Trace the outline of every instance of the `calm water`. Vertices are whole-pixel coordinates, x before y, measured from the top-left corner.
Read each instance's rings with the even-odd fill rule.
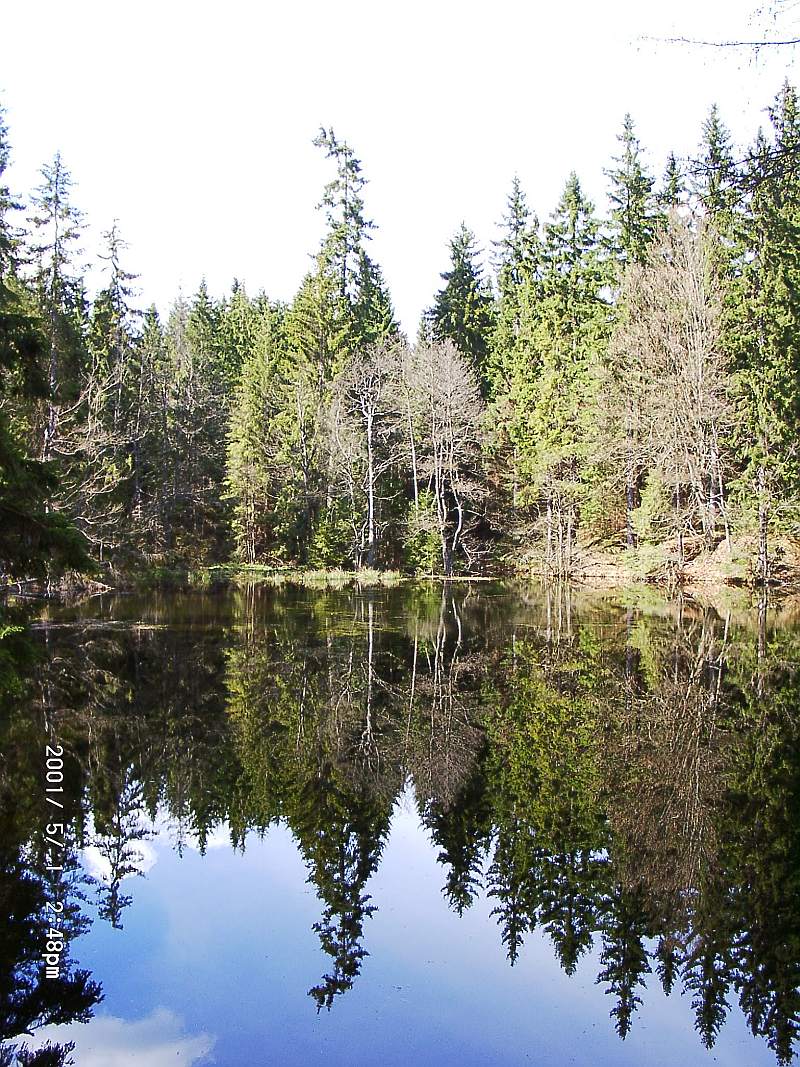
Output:
[[[78,1067],[181,1064],[254,1065],[720,1064],[750,1066],[791,1060],[800,1022],[800,624],[791,611],[734,611],[555,591],[436,585],[374,591],[245,590],[214,595],[94,599],[77,608],[52,611],[10,642],[0,665],[0,908],[8,920],[0,937],[0,1039],[32,1048],[74,1041]]]

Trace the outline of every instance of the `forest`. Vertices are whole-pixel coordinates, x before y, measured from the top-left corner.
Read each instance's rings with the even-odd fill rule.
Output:
[[[7,187],[11,137],[0,115],[0,576],[3,585],[78,571],[115,585],[127,575],[228,563],[283,568],[395,570],[409,575],[516,574],[580,577],[593,570],[680,583],[694,574],[764,585],[791,577],[797,558],[800,398],[800,115],[796,90],[787,83],[767,110],[768,124],[745,150],[736,146],[715,106],[702,127],[696,159],[670,158],[660,181],[651,173],[632,118],[626,115],[607,171],[608,205],[600,215],[573,172],[547,221],[540,221],[515,177],[486,265],[476,236],[464,222],[450,241],[450,263],[411,343],[398,326],[388,285],[371,251],[362,161],[331,129],[321,129],[315,141],[332,175],[321,196],[324,236],[291,303],[249,294],[239,281],[220,299],[201,286],[190,299],[179,294],[166,315],[137,309],[137,280],[116,222],[104,235],[103,285],[91,296],[80,254],[83,220],[73,202],[73,178],[60,154],[41,168],[41,184],[25,199]]]

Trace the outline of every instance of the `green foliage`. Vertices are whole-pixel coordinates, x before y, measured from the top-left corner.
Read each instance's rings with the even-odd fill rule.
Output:
[[[746,211],[737,221],[742,251],[742,264],[728,316],[729,342],[734,355],[740,422],[743,432],[737,443],[741,493],[757,502],[759,533],[759,570],[762,581],[769,578],[768,538],[793,518],[793,504],[800,489],[800,459],[796,445],[800,434],[800,194],[800,182],[796,168],[775,172],[770,163],[775,151],[782,157],[796,156],[800,148],[800,116],[796,92],[787,83],[770,112],[774,146],[761,136],[753,149],[749,165],[753,189]]]
[[[437,574],[441,566],[441,542],[433,494],[428,489],[419,494],[418,503],[410,502],[406,520],[406,531],[404,539],[404,566],[413,575]]]
[[[41,402],[47,394],[46,380],[41,365],[47,344],[41,323],[31,312],[29,302],[17,274],[17,251],[7,213],[16,206],[3,182],[3,175],[9,159],[9,147],[0,109],[0,369],[2,373],[0,380],[0,585],[11,577],[29,577],[55,573],[64,568],[91,568],[82,538],[65,515],[53,512],[49,504],[58,488],[58,474],[52,463],[42,462],[33,451],[25,419],[12,414],[13,408],[31,408]]]
[[[203,852],[212,830],[225,826],[239,848],[282,819],[295,839],[319,904],[314,928],[328,962],[321,978],[308,976],[314,1003],[329,1008],[361,980],[379,897],[370,896],[397,803],[413,785],[421,821],[438,853],[445,899],[456,911],[491,912],[511,963],[523,957],[532,930],[542,930],[567,975],[594,963],[620,1037],[646,1021],[653,979],[675,991],[706,1046],[712,1047],[737,999],[749,1025],[786,1064],[796,1048],[800,949],[799,875],[798,640],[795,623],[773,628],[773,613],[736,611],[726,619],[688,599],[679,605],[661,600],[635,609],[612,596],[527,587],[520,598],[495,585],[488,594],[448,583],[404,583],[395,590],[236,588],[227,598],[153,597],[139,604],[142,627],[56,626],[23,635],[45,655],[20,654],[17,686],[0,713],[2,849],[0,883],[9,918],[2,942],[3,1040],[74,1011],[85,1016],[99,991],[77,964],[57,999],[39,985],[43,883],[34,866],[41,827],[36,788],[44,716],[55,717],[68,754],[69,789],[83,841],[69,841],[70,857],[89,840],[109,859],[116,874],[98,893],[102,922],[120,923],[126,896],[120,890],[147,822],[169,813],[179,852],[191,838]],[[0,647],[20,636],[13,618]]]
[[[405,566],[415,574],[438,568],[433,559],[433,512],[427,501],[409,518],[405,502],[432,490],[445,571],[455,566],[446,545],[454,537],[461,562],[474,573],[487,569],[511,541],[550,574],[578,573],[598,540],[628,550],[636,573],[653,572],[655,543],[673,539],[680,568],[690,539],[700,536],[709,555],[720,543],[754,546],[750,573],[762,583],[778,576],[779,552],[797,533],[800,510],[800,311],[800,189],[795,165],[800,137],[796,91],[786,84],[769,112],[770,126],[746,154],[737,150],[715,106],[703,127],[699,157],[690,167],[672,153],[656,186],[629,114],[609,169],[609,212],[600,220],[573,173],[543,228],[515,176],[494,249],[492,283],[484,275],[476,237],[463,224],[450,242],[450,265],[422,322],[417,352],[405,348],[384,275],[371,254],[363,168],[353,149],[328,128],[315,139],[332,170],[320,201],[325,226],[312,265],[287,308],[236,283],[224,299],[212,297],[204,281],[190,300],[179,296],[162,321],[153,307],[142,317],[117,222],[104,235],[102,285],[90,300],[78,248],[84,223],[73,202],[73,181],[60,155],[43,167],[24,237],[10,222],[18,205],[4,179],[11,151],[0,114],[0,570],[4,578],[42,576],[95,565],[111,575],[144,567],[201,568],[228,560],[297,566]],[[368,378],[378,350],[392,353],[374,423],[343,390],[345,379]],[[482,396],[474,398],[456,359],[424,362],[451,341],[477,375]],[[702,248],[701,274],[679,283],[680,257]],[[615,346],[627,327],[640,331],[634,353],[622,360]]]
[[[613,159],[617,166],[606,173],[611,182],[610,200],[611,204],[612,245],[622,266],[632,261],[643,261],[647,248],[655,233],[655,216],[652,196],[654,180],[645,170],[640,145],[634,131],[634,123],[629,113],[625,115],[622,134],[618,137],[621,147],[621,154]],[[678,177],[673,156],[672,165],[667,177],[667,196],[676,200],[679,193]]]
[[[440,276],[445,284],[436,296],[434,303],[425,313],[432,339],[440,341],[451,339],[461,353],[468,357],[485,385],[487,373],[487,363],[494,320],[494,302],[490,287],[482,275],[476,238],[463,222],[450,243],[451,267]]]
[[[640,495],[639,506],[633,512],[631,517],[633,526],[639,541],[648,544],[658,543],[664,539],[670,528],[671,511],[672,507],[670,495],[662,477],[658,471],[652,471],[647,474],[644,486]]]
[[[311,567],[329,568],[337,566],[348,559],[352,542],[352,530],[353,516],[347,502],[338,500],[333,502],[329,508],[321,512],[315,523],[308,548],[308,562]]]

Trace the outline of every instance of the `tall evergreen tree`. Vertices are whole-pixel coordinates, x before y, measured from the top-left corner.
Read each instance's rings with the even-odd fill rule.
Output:
[[[687,189],[684,174],[680,164],[675,154],[671,152],[668,156],[661,187],[656,197],[658,205],[662,210],[667,212],[672,209],[677,209],[684,203]]]
[[[440,275],[445,284],[437,294],[434,303],[425,314],[429,322],[433,339],[439,341],[452,340],[460,352],[469,358],[485,385],[491,333],[494,320],[494,300],[489,285],[482,275],[476,238],[463,222],[450,243],[451,267]]]
[[[543,297],[543,256],[538,220],[530,210],[519,180],[515,176],[507,203],[507,213],[503,218],[500,240],[495,243],[498,297],[495,327],[491,337],[491,351],[488,363],[489,394],[492,402],[493,449],[501,469],[509,474],[512,505],[515,509],[519,498],[520,474],[520,455],[514,429],[537,369],[538,349],[536,343],[536,327]]]
[[[226,485],[233,504],[232,522],[237,554],[244,562],[253,563],[268,558],[282,559],[291,558],[297,515],[300,504],[296,473],[291,395],[292,368],[286,346],[281,309],[273,309],[263,300],[254,324],[252,345],[244,361],[234,393],[228,431]]]
[[[720,233],[727,234],[730,224],[730,217],[736,198],[737,173],[733,154],[732,137],[720,116],[718,107],[715,103],[704,123],[702,133],[701,155],[696,167],[694,178],[694,193]]]
[[[42,182],[32,198],[32,253],[34,257],[34,284],[47,337],[47,374],[48,398],[42,438],[41,457],[46,460],[53,457],[58,427],[60,408],[74,399],[75,387],[80,381],[85,359],[84,341],[80,328],[84,310],[84,295],[75,260],[83,218],[70,199],[73,181],[58,152],[51,163],[41,168]]]
[[[563,573],[571,569],[581,496],[582,466],[587,457],[587,420],[592,402],[593,371],[607,335],[609,311],[602,294],[607,281],[607,269],[599,245],[599,224],[592,204],[584,195],[576,174],[571,174],[555,213],[545,228],[543,298],[538,326],[539,370],[527,400],[525,421],[520,424],[519,434],[530,495],[538,501],[544,524],[547,566]]]
[[[740,441],[744,494],[756,503],[758,536],[757,575],[764,582],[770,577],[769,534],[796,504],[800,483],[800,456],[797,443],[800,438],[800,179],[796,171],[775,174],[770,167],[770,143],[761,135],[752,153],[750,183],[753,190],[742,224],[745,249],[729,339],[738,372],[740,403],[745,432]],[[786,83],[770,113],[774,148],[786,155],[800,151],[800,112],[796,90]]]
[[[641,262],[654,233],[655,219],[653,200],[654,179],[646,172],[642,157],[642,152],[631,115],[626,113],[622,132],[618,137],[621,147],[620,155],[614,158],[615,167],[605,172],[611,183],[610,199],[612,207],[611,213],[612,247],[623,264],[632,261]]]
[[[322,129],[313,144],[325,150],[327,158],[332,159],[336,166],[336,176],[325,187],[319,208],[324,209],[328,228],[325,243],[333,269],[338,278],[340,298],[354,301],[364,244],[375,224],[366,218],[364,204],[361,194],[366,182],[361,172],[361,164],[350,147],[337,139],[332,128],[328,130]]]
[[[530,318],[531,304],[541,297],[541,275],[542,257],[538,220],[528,207],[519,179],[515,176],[507,203],[507,214],[503,217],[500,241],[495,242],[498,298],[496,324],[492,337],[490,373],[493,394],[509,391],[519,369],[517,365],[520,360],[525,361],[525,350],[529,347],[530,339],[526,332],[526,326]]]
[[[40,365],[47,343],[38,320],[33,316],[19,276],[16,237],[9,213],[19,207],[4,180],[10,149],[3,113],[0,108],[0,553],[0,586],[9,579],[39,575],[65,567],[88,567],[89,563],[82,540],[65,517],[50,511],[49,502],[56,488],[57,476],[51,465],[41,462],[32,455],[27,425],[21,414],[24,409],[47,399],[47,384]]]
[[[349,145],[337,139],[333,131],[322,128],[314,142],[336,164],[336,176],[326,186],[319,207],[325,211],[327,227],[322,250],[326,267],[337,280],[339,300],[344,308],[348,329],[348,347],[351,351],[360,345],[382,340],[399,333],[389,295],[380,271],[367,252],[367,243],[376,225],[366,217],[362,192],[367,180],[363,176],[360,162]]]

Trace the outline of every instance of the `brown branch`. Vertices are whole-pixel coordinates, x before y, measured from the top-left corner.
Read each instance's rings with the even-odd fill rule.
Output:
[[[800,44],[800,38],[780,40],[731,40],[715,41],[696,39],[685,37],[664,37],[642,36],[639,40],[657,43],[681,44],[704,47],[723,48],[750,48],[759,49],[763,47],[792,46]]]

